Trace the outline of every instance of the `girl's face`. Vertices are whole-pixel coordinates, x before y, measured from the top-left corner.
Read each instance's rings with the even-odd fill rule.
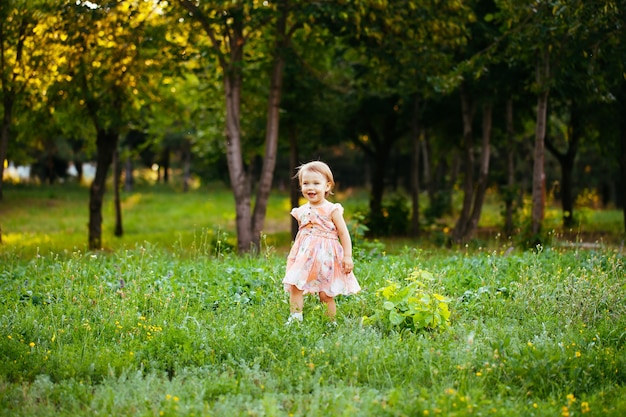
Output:
[[[310,204],[315,205],[321,204],[325,199],[326,193],[330,191],[331,185],[325,176],[317,172],[310,171],[306,171],[302,173],[300,184],[303,196],[307,199]]]

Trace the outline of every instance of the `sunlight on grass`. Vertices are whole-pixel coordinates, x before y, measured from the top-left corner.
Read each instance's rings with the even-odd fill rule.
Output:
[[[286,199],[283,199],[280,205],[280,207],[285,213],[289,213],[291,211],[292,207],[290,199],[284,198]]]
[[[185,193],[164,185],[136,187],[135,191],[122,193],[122,213],[123,237],[113,237],[115,215],[111,193],[104,194],[102,233],[103,245],[107,250],[135,247],[149,241],[170,248],[176,242],[187,244],[205,230],[221,231],[229,235],[227,240],[229,245],[236,241],[235,226],[236,213],[232,191],[226,187],[213,185]],[[0,207],[0,217],[4,242],[0,251],[19,245],[25,253],[35,253],[38,247],[53,250],[60,250],[77,247],[83,248],[87,245],[89,188],[72,185],[56,185],[47,187],[9,186],[5,191],[5,200]],[[594,210],[582,208],[575,212],[576,225],[568,231],[562,231],[562,214],[558,208],[547,207],[543,228],[549,238],[576,241],[588,238],[603,243],[623,240],[623,214],[617,210]],[[269,245],[282,252],[290,248],[291,208],[289,193],[274,191],[269,198],[263,232]],[[406,247],[442,247],[449,241],[458,215],[456,211],[432,224],[423,224],[423,234],[419,239],[403,236],[382,239],[387,245],[388,250],[396,251]],[[479,225],[484,233],[477,235],[474,246],[481,247],[490,244],[516,244],[501,235],[502,221],[501,203],[492,192],[487,197]],[[330,200],[344,205],[346,221],[350,222],[355,214],[367,212],[369,197],[367,190],[351,189],[338,191]],[[518,214],[517,222],[525,226],[530,215],[530,204],[525,204]],[[364,236],[351,236],[358,245]],[[425,205],[429,200],[424,196],[421,200]],[[458,203],[458,196],[452,199]],[[306,201],[301,197],[300,204]]]
[[[15,246],[39,246],[43,244],[50,244],[53,240],[49,235],[45,234],[21,233],[7,233],[2,236],[3,243],[8,245]]]
[[[142,199],[142,194],[140,193],[136,193],[134,194],[129,196],[124,199],[124,204],[123,202],[122,207],[125,209],[131,209],[135,206],[140,204]]]

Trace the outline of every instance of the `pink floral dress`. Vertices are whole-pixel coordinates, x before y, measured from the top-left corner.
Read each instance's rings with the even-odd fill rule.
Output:
[[[325,292],[328,296],[345,295],[357,293],[361,289],[353,273],[345,274],[341,266],[343,258],[343,248],[339,241],[337,230],[331,217],[331,213],[336,210],[340,210],[343,216],[343,208],[340,204],[326,201],[319,206],[312,206],[308,203],[292,210],[291,215],[298,220],[299,230],[287,259],[286,275],[283,280],[285,290],[289,291],[292,284],[305,293],[314,293]]]

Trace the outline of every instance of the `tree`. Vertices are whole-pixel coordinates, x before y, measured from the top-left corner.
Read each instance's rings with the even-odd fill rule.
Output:
[[[45,89],[50,80],[46,78],[47,72],[46,64],[53,66],[55,58],[50,56],[57,51],[51,51],[40,46],[47,43],[53,32],[49,30],[55,19],[47,21],[45,11],[48,6],[45,1],[3,0],[0,4],[0,96],[2,107],[2,120],[0,128],[0,202],[3,197],[3,178],[4,166],[7,155],[14,115],[15,107],[28,100],[26,96],[31,94],[35,95]]]
[[[474,172],[475,166],[473,130],[472,130],[474,107],[470,102],[470,97],[466,91],[461,91],[463,123],[463,154],[464,168],[463,205],[454,230],[454,240],[458,243],[465,241],[475,233],[481,213],[487,186],[491,148],[492,115],[493,105],[490,101],[486,101],[482,107],[482,140],[480,148],[479,176],[477,181],[474,180]]]
[[[598,58],[598,68],[602,75],[600,82],[601,90],[611,99],[605,100],[613,104],[614,111],[612,120],[617,120],[617,139],[605,147],[610,150],[606,153],[615,155],[619,166],[619,192],[622,205],[624,225],[626,234],[626,116],[626,80],[624,76],[626,72],[626,62],[624,58],[626,54],[626,6],[623,1],[611,1],[607,2],[600,2],[602,7],[598,7],[599,12],[596,22],[599,22],[600,34],[600,40],[593,51]]]
[[[561,167],[560,193],[563,213],[563,227],[572,227],[574,218],[574,184],[573,173],[575,162],[579,149],[584,142],[591,142],[594,132],[592,119],[588,117],[605,100],[606,94],[602,72],[598,70],[598,50],[612,33],[607,26],[607,18],[611,18],[611,8],[607,8],[604,2],[589,1],[576,6],[569,14],[573,14],[567,21],[585,21],[582,25],[568,30],[555,58],[552,93],[551,118],[553,127],[545,137],[545,146],[557,160]]]
[[[161,38],[146,35],[158,14],[157,4],[131,0],[116,2],[101,6],[88,2],[67,2],[61,10],[63,42],[59,47],[64,48],[68,57],[62,68],[67,82],[59,82],[55,87],[54,96],[64,99],[49,104],[63,107],[64,112],[75,114],[78,121],[89,120],[95,132],[96,140],[96,170],[95,177],[90,187],[88,237],[89,249],[102,249],[102,207],[108,170],[116,153],[120,134],[127,129],[140,103],[135,97],[138,93],[137,85],[142,73],[149,65],[150,54],[156,54],[159,50],[150,43]],[[118,230],[122,230],[120,223]]]
[[[459,2],[440,4],[418,3],[406,1],[390,2],[383,5],[378,1],[363,0],[352,3],[353,10],[348,11],[349,17],[345,36],[352,48],[351,55],[356,57],[354,65],[356,74],[353,88],[360,99],[357,109],[354,113],[352,139],[368,156],[372,164],[370,208],[371,222],[384,222],[383,201],[388,160],[394,148],[405,139],[410,142],[412,168],[410,175],[412,210],[412,234],[419,234],[419,151],[422,131],[428,127],[421,118],[429,100],[434,96],[451,91],[459,81],[444,77],[452,71],[453,50],[467,42],[466,25],[475,18],[473,12]]]
[[[558,147],[553,139],[548,134],[545,139],[545,146],[557,160],[561,167],[561,199],[563,214],[563,226],[567,228],[573,226],[574,214],[573,175],[574,164],[582,138],[583,130],[584,116],[578,102],[579,98],[573,96],[569,105],[569,122],[563,134],[566,145],[566,149],[562,152]]]
[[[222,72],[225,101],[226,149],[230,180],[235,199],[238,250],[243,253],[258,249],[274,172],[278,139],[279,113],[284,63],[283,50],[295,32],[302,24],[296,19],[289,19],[293,9],[298,7],[307,6],[307,2],[297,3],[282,0],[272,3],[214,1],[201,4],[188,0],[179,0],[178,4],[186,10],[190,18],[197,21],[209,39],[211,48],[217,59]],[[241,129],[241,114],[243,77],[245,72],[245,63],[244,46],[248,43],[262,38],[261,29],[271,22],[272,24],[265,34],[270,34],[274,43],[270,53],[272,64],[268,97],[268,108],[263,161],[256,194],[254,211],[251,210],[251,195],[253,184],[252,169],[244,162],[243,153],[245,145]]]
[[[514,228],[514,222],[513,218],[516,187],[515,176],[515,139],[514,116],[514,103],[513,99],[509,97],[506,101],[506,140],[505,144],[506,166],[506,181],[505,185],[500,191],[503,195],[503,199],[505,204],[504,223],[504,232],[507,237],[512,235]]]
[[[463,80],[459,88],[461,103],[462,133],[461,148],[463,165],[463,204],[453,232],[453,240],[459,243],[466,241],[475,234],[481,214],[489,179],[493,122],[493,108],[496,101],[499,83],[497,67],[498,58],[484,52],[498,39],[497,29],[488,18],[494,10],[493,2],[479,0],[472,5],[476,18],[468,27],[472,41],[468,46],[457,48],[457,55],[460,59],[459,72]],[[474,116],[479,105],[481,107],[482,123],[482,137],[479,148],[474,143]],[[480,150],[478,168],[476,164],[476,151]]]
[[[515,2],[504,0],[497,2],[499,10],[496,14],[502,24],[501,29],[507,44],[505,54],[516,57],[519,65],[534,68],[535,78],[531,88],[537,98],[533,160],[532,204],[530,232],[536,241],[541,231],[545,207],[545,172],[544,168],[545,150],[545,140],[547,129],[548,98],[555,81],[553,64],[562,65],[564,55],[568,55],[568,51],[575,47],[578,34],[587,24],[589,8],[602,7],[599,2],[568,1],[556,0],[545,2]]]

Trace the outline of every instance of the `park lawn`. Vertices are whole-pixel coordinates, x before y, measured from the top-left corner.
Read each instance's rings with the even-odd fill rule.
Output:
[[[338,298],[338,327],[329,326],[319,302],[312,297],[306,299],[304,325],[285,327],[288,305],[281,283],[289,234],[284,230],[286,247],[272,245],[270,233],[259,256],[236,256],[232,250],[232,195],[219,187],[185,194],[165,189],[140,190],[124,197],[126,234],[119,241],[110,236],[112,225],[105,223],[107,251],[89,252],[75,235],[85,240],[87,190],[77,187],[70,192],[12,188],[1,208],[4,242],[0,254],[0,415],[15,416],[131,416],[452,416],[620,416],[626,414],[626,293],[624,255],[619,246],[546,245],[531,251],[512,249],[508,238],[449,250],[408,240],[372,241],[355,237],[356,274],[364,290],[356,296]],[[432,304],[433,317],[445,307],[450,313],[449,322],[433,321],[430,329],[411,329],[412,318],[394,324],[399,314],[425,318],[409,308]],[[386,287],[407,288],[417,282],[424,292],[416,298],[390,302],[379,289]],[[286,195],[273,194],[267,218],[279,225],[289,208]],[[358,195],[336,195],[353,212],[364,202]],[[108,201],[104,219],[113,218]],[[49,236],[32,244],[25,238]]]
[[[0,363],[0,416],[89,416],[93,415],[140,416],[435,416],[540,416],[571,415],[618,416],[626,413],[626,295],[623,254],[608,248],[596,251],[550,248],[524,252],[499,250],[460,251],[404,249],[400,254],[388,255],[378,245],[356,251],[356,273],[364,291],[355,296],[338,297],[338,327],[330,326],[318,301],[309,296],[305,304],[305,321],[302,325],[284,326],[288,313],[287,297],[280,283],[284,269],[284,257],[273,254],[251,257],[211,251],[166,250],[147,243],[132,249],[93,253],[73,251],[41,253],[32,257],[10,250],[0,252]],[[420,271],[420,285],[450,310],[449,322],[418,330],[371,317],[383,317],[391,311],[378,289],[394,284],[403,289],[413,271]],[[397,302],[394,311],[402,313],[402,303]]]
[[[207,246],[220,239],[227,248],[236,246],[234,199],[231,191],[223,186],[210,186],[184,193],[168,186],[143,186],[132,192],[122,193],[122,211],[123,237],[114,236],[115,219],[112,193],[106,193],[103,208],[103,244],[107,250],[132,247],[147,242],[170,248],[174,246],[192,247]],[[0,205],[0,224],[2,228],[2,239],[5,245],[30,253],[41,251],[85,250],[87,246],[89,188],[70,184],[38,188],[29,186],[7,187],[4,200]],[[289,198],[283,193],[275,193],[270,197],[266,222],[267,233],[270,243],[288,247],[290,238],[289,231]]]
[[[231,190],[219,184],[210,184],[184,193],[177,186],[157,185],[137,186],[133,192],[122,192],[122,211],[123,237],[114,236],[114,219],[113,194],[106,192],[103,207],[103,245],[106,250],[132,248],[147,242],[167,248],[182,247],[192,250],[205,250],[219,241],[222,249],[230,250],[236,246],[234,199]],[[26,254],[52,251],[87,250],[88,187],[68,183],[42,187],[25,185],[6,185],[4,201],[0,202],[0,223],[3,244],[0,251],[10,248]],[[583,241],[610,245],[619,244],[624,240],[624,228],[623,213],[619,210],[593,210],[579,207],[576,212],[576,225],[568,230],[562,230],[560,210],[555,207],[547,207],[544,228],[547,242],[561,241],[566,243]],[[283,253],[288,251],[291,241],[289,212],[291,208],[288,193],[275,191],[270,195],[262,239],[263,249]],[[479,231],[470,244],[474,247],[506,244],[520,246],[521,242],[502,235],[501,207],[497,196],[489,193],[479,224]],[[440,219],[434,224],[424,224],[421,238],[382,238],[388,250],[395,252],[407,246],[431,247],[445,247],[457,219],[453,214]],[[360,239],[358,219],[368,211],[368,194],[364,189],[337,190],[332,200],[344,204],[345,215],[355,240]],[[524,225],[530,210],[528,201],[520,211]],[[455,196],[456,205],[461,204]]]

